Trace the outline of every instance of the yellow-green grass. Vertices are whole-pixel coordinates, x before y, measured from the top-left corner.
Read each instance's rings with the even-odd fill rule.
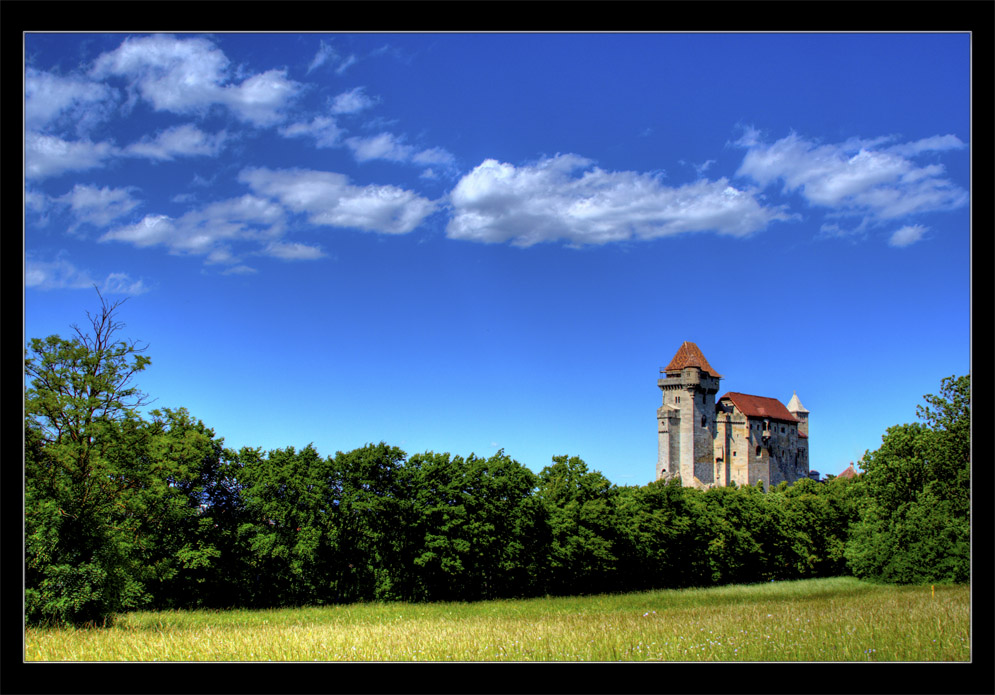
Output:
[[[113,627],[92,629],[26,629],[25,658],[30,661],[475,661],[970,661],[970,591],[968,586],[905,587],[877,585],[848,577],[776,583],[582,597],[434,604],[380,603],[262,610],[135,612],[120,616]]]

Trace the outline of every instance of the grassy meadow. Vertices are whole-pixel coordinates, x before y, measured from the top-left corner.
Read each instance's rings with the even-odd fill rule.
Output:
[[[102,629],[26,629],[24,659],[31,661],[768,661],[970,661],[970,590],[968,586],[882,586],[847,577],[775,583],[581,597],[424,604],[381,603],[260,610],[140,612],[121,615],[113,627]]]

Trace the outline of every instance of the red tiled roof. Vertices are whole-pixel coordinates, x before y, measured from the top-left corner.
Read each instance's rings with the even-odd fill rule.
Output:
[[[719,401],[729,399],[746,417],[758,417],[796,423],[800,421],[791,414],[783,404],[776,399],[733,392],[729,392],[722,396]]]
[[[854,478],[857,474],[852,462],[851,462],[847,469],[840,473],[838,477],[843,478]]]
[[[716,372],[707,361],[701,351],[695,343],[688,341],[684,341],[673,358],[664,370],[665,373],[678,372],[686,367],[696,367],[713,376],[721,378],[721,375]]]

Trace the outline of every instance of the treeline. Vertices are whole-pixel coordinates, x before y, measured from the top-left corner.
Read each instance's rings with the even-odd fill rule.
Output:
[[[464,600],[623,591],[850,574],[894,581],[967,581],[969,569],[969,380],[944,380],[944,398],[927,397],[926,424],[889,429],[882,449],[864,457],[865,476],[819,483],[807,480],[766,491],[751,486],[693,490],[674,482],[618,487],[575,457],[559,456],[537,474],[500,451],[487,458],[428,452],[412,455],[381,442],[323,458],[312,446],[264,451],[258,448],[227,449],[213,431],[183,409],[138,413],[146,398],[130,382],[149,363],[142,345],[117,340],[116,307],[101,300],[101,310],[76,337],[33,340],[26,356],[25,485],[25,612],[28,623],[103,624],[116,613],[136,608],[260,607],[384,600]]]

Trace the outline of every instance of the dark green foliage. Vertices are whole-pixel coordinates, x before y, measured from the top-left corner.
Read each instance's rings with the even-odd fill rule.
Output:
[[[392,600],[404,598],[404,588],[398,580],[408,570],[402,562],[406,532],[404,527],[406,500],[400,470],[407,455],[401,449],[382,443],[344,453],[338,451],[332,463],[332,499],[336,512],[334,528],[338,556],[330,571],[341,601],[364,600]]]
[[[545,572],[547,591],[551,593],[573,593],[582,586],[585,592],[596,592],[608,589],[617,563],[614,547],[615,529],[615,500],[618,491],[600,472],[590,471],[579,457],[554,456],[552,465],[540,471],[538,495],[543,507],[550,535]]]
[[[678,480],[666,481],[660,480],[642,486],[620,488],[616,503],[616,515],[619,533],[615,546],[620,550],[619,574],[631,590],[644,590],[658,588],[687,586],[694,583],[689,572],[693,559],[690,542],[692,523],[689,491],[683,488]]]
[[[92,332],[32,341],[25,362],[25,610],[28,623],[106,624],[116,613],[137,608],[256,607],[390,600],[452,601],[698,586],[854,574],[892,582],[963,582],[969,580],[970,446],[969,380],[965,377],[945,379],[941,396],[928,396],[917,412],[923,422],[889,428],[880,449],[863,457],[861,477],[820,483],[804,480],[765,492],[759,487],[684,488],[676,481],[618,488],[578,457],[558,456],[537,475],[501,451],[488,458],[429,452],[412,456],[382,442],[323,458],[315,448],[229,451],[212,431],[182,408],[154,410],[144,420],[137,412],[145,397],[129,381],[149,363],[138,344],[114,340],[116,307],[102,301],[101,313],[91,318]]]
[[[150,362],[142,353],[146,348],[114,338],[123,325],[114,318],[118,304],[110,305],[101,298],[101,312],[90,316],[91,330],[74,327],[76,336],[68,340],[56,336],[33,340],[25,356],[25,541],[25,612],[30,622],[103,623],[115,612],[140,605],[147,598],[136,575],[131,549],[137,541],[137,517],[142,513],[139,492],[150,478],[128,453],[132,446],[141,446],[142,434],[135,410],[145,402],[144,395],[131,384],[131,378]]]
[[[446,454],[428,453],[412,457],[405,468],[412,502],[409,525],[413,554],[415,596],[428,599],[475,599],[527,595],[535,587],[543,535],[536,530],[542,527],[541,507],[534,496],[536,475],[500,451],[486,460],[471,454],[466,460]]]
[[[801,480],[790,486],[783,484],[776,490],[783,494],[786,506],[785,533],[791,537],[797,571],[800,577],[815,576],[837,576],[847,574],[844,548],[848,538],[850,525],[857,519],[857,508],[855,490],[858,486],[857,481],[847,478],[836,478],[820,484],[810,480]]]
[[[859,520],[854,526],[845,551],[849,566],[858,577],[898,583],[967,582],[970,575],[970,378],[964,376],[944,378],[940,396],[928,395],[924,397],[929,405],[917,407],[917,413],[924,422],[894,426],[888,429],[878,450],[866,453],[861,462],[864,473],[861,477],[865,492],[861,505]]]

